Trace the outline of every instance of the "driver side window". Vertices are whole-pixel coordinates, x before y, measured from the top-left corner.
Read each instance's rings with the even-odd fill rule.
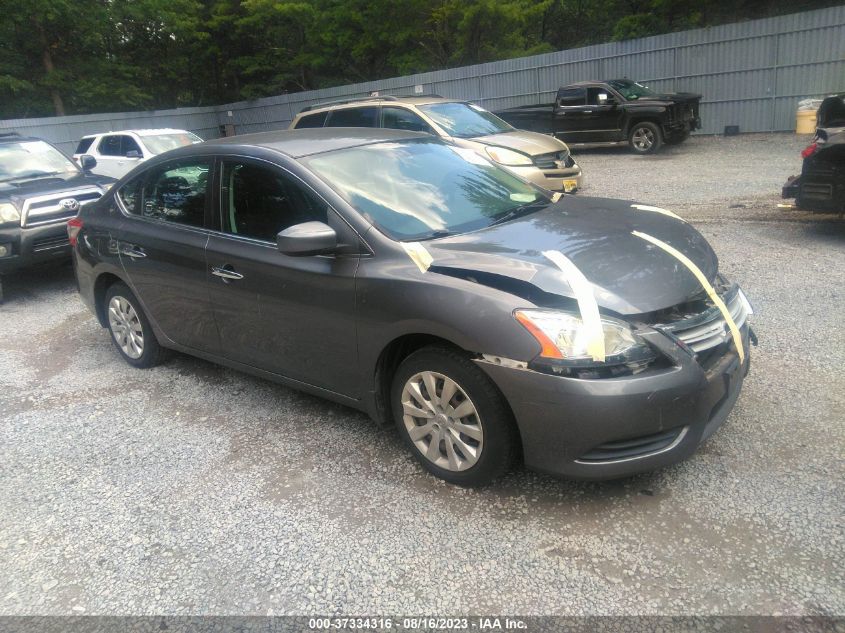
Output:
[[[279,169],[246,161],[224,161],[221,188],[222,232],[263,241],[275,243],[278,232],[294,225],[310,221],[327,222],[327,205],[292,177]]]

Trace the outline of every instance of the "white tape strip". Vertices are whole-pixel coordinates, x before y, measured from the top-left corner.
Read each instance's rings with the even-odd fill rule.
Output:
[[[681,217],[671,211],[659,207],[637,204],[632,204],[631,207],[639,210],[646,211],[654,212],[669,216],[679,220],[685,222]]]
[[[428,269],[433,261],[432,256],[422,244],[418,242],[401,242],[402,246],[413,262],[417,265],[421,272],[425,273]]]
[[[709,297],[719,309],[728,326],[739,356],[740,363],[744,362],[745,354],[740,333],[726,305],[718,295],[703,273],[696,264],[672,246],[650,235],[632,230],[632,234],[657,246],[676,258],[689,269],[699,282]]]
[[[604,335],[597,303],[590,283],[583,274],[568,258],[558,251],[544,251],[543,255],[553,262],[563,273],[573,292],[578,303],[581,318],[587,338],[587,352],[595,361],[604,362],[606,355],[604,341]]]

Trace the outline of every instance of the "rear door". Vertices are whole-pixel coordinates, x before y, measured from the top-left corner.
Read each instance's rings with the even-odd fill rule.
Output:
[[[212,233],[207,248],[210,296],[221,339],[222,355],[231,360],[349,396],[356,397],[359,384],[355,320],[355,279],[359,258],[358,236],[320,196],[289,171],[267,162],[231,156],[222,160],[219,194],[219,232]],[[276,246],[276,234],[285,228],[307,221],[327,222],[337,232],[340,242],[347,246],[338,255],[293,257],[280,253]]]
[[[123,269],[147,313],[169,339],[178,344],[197,350],[215,353],[219,350],[219,338],[209,302],[205,254],[209,233],[211,177],[214,160],[205,156],[167,162],[147,171],[123,185],[116,195],[126,217],[117,232],[118,240],[117,246]]]

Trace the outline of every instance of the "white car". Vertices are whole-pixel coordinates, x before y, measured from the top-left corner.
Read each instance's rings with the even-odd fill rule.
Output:
[[[179,147],[202,142],[201,138],[192,132],[176,129],[146,129],[142,130],[128,130],[88,135],[82,137],[72,158],[79,164],[82,155],[92,155],[97,161],[96,167],[91,171],[96,174],[119,178],[128,172],[138,164],[156,155]]]

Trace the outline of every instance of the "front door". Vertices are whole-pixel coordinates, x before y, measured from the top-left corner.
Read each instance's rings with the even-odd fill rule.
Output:
[[[220,181],[220,233],[213,233],[207,246],[210,296],[221,340],[222,355],[234,361],[349,396],[357,397],[358,374],[355,317],[355,276],[359,262],[357,236],[322,198],[288,171],[266,162],[235,158],[223,160]],[[276,235],[281,230],[306,221],[322,221],[333,227],[346,245],[337,255],[293,257],[280,253],[276,246]]]
[[[118,230],[118,251],[122,265],[134,290],[149,316],[169,339],[180,345],[215,354],[219,346],[218,334],[208,298],[205,246],[208,240],[207,219],[210,215],[210,182],[213,160],[206,158],[192,158],[165,163],[129,181],[118,190],[117,197],[126,216]]]

